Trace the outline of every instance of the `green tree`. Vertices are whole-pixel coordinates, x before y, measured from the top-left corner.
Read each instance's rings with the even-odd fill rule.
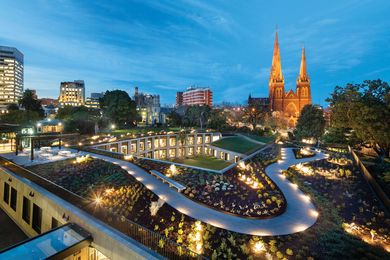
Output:
[[[115,90],[113,91],[107,91],[104,96],[104,97],[100,99],[100,106],[103,111],[103,115],[108,118],[120,128],[127,128],[135,125],[138,118],[135,101],[133,101],[125,91],[119,90]]]
[[[210,112],[207,127],[216,130],[220,130],[220,131],[227,128],[227,122],[226,124],[227,119],[225,114],[222,110],[216,109],[214,109]]]
[[[299,140],[303,138],[314,138],[317,140],[324,134],[325,126],[325,121],[322,109],[317,106],[314,106],[310,104],[305,106],[304,106],[300,114],[296,127],[295,134],[298,139]]]
[[[35,122],[39,120],[40,116],[37,112],[33,111],[23,110],[11,110],[7,113],[3,114],[0,116],[0,120],[2,123],[13,124],[18,124],[24,126],[31,126],[35,125]]]
[[[35,98],[33,91],[26,89],[23,94],[22,98],[19,101],[20,106],[26,110],[26,111],[30,111],[37,112],[41,118],[42,117],[44,116],[44,112],[41,105],[41,101]]]
[[[183,123],[187,126],[201,126],[202,123],[203,127],[207,121],[209,117],[210,113],[211,110],[209,106],[201,105],[194,105],[196,106],[191,106],[187,108],[183,121]]]
[[[19,106],[15,103],[12,103],[8,105],[7,108],[8,111],[13,111],[11,110],[15,111],[13,110],[19,110]]]
[[[168,122],[170,126],[181,126],[182,124],[182,118],[180,114],[175,111],[173,111],[168,114]]]
[[[90,109],[84,106],[76,107],[70,106],[66,106],[59,109],[58,113],[56,118],[64,121],[64,131],[68,133],[71,132],[78,132],[82,134],[93,134],[95,131],[95,126],[99,123],[101,119],[99,110],[94,109]]]
[[[257,125],[263,123],[266,117],[266,112],[261,108],[259,107],[249,106],[245,108],[244,113],[244,120],[251,125],[253,130],[255,130]]]
[[[390,88],[389,83],[379,80],[366,80],[360,84],[348,84],[344,87],[336,86],[330,98],[327,99],[331,106],[332,112],[331,121],[332,127],[351,129],[362,142],[370,144],[381,158],[389,157],[390,147]]]

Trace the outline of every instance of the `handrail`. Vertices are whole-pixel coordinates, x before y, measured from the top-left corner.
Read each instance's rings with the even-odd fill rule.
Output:
[[[124,217],[108,211],[104,208],[90,207],[93,205],[93,201],[82,197],[42,177],[35,173],[0,156],[0,166],[10,171],[19,176],[29,180],[86,212],[121,232],[145,246],[161,255],[170,259],[207,259],[207,258],[190,250],[186,247],[175,242],[135,222]]]
[[[355,162],[360,168],[364,178],[369,184],[372,189],[384,206],[386,210],[390,212],[390,200],[386,193],[385,193],[381,187],[372,175],[367,169],[355,152],[349,145],[348,148]]]

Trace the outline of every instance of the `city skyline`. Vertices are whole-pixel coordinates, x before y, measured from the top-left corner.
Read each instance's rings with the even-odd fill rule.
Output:
[[[306,49],[307,67],[311,80],[313,103],[324,105],[324,100],[336,85],[342,85],[348,82],[360,82],[367,78],[389,80],[389,41],[388,28],[390,23],[385,14],[387,2],[380,1],[345,1],[341,4],[333,1],[322,4],[285,3],[281,5],[265,3],[253,3],[253,8],[247,8],[234,1],[229,6],[222,2],[209,4],[186,1],[170,3],[131,1],[115,1],[111,4],[99,3],[79,3],[75,1],[5,1],[0,11],[3,25],[0,29],[0,44],[17,48],[25,55],[25,88],[36,89],[40,97],[58,97],[60,81],[85,80],[87,94],[120,88],[130,93],[136,85],[146,92],[160,94],[162,103],[175,103],[176,92],[193,85],[209,87],[213,90],[216,104],[223,101],[244,102],[249,95],[267,97],[275,25],[278,25],[282,67],[287,90],[294,89],[299,70],[300,50],[303,44]],[[276,14],[271,16],[261,16],[268,13]],[[32,14],[32,6],[37,6]]]

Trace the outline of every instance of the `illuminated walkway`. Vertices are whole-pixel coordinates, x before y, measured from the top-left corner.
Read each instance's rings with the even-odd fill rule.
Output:
[[[283,158],[282,162],[271,164],[265,170],[267,174],[277,185],[281,190],[285,196],[287,201],[287,209],[282,215],[268,219],[248,219],[227,214],[218,211],[202,205],[186,197],[182,194],[173,189],[142,169],[135,165],[125,161],[114,159],[110,157],[93,154],[91,156],[115,163],[121,166],[147,187],[173,207],[184,214],[215,226],[240,233],[263,236],[274,235],[284,235],[302,231],[310,227],[316,222],[318,215],[314,207],[309,198],[304,195],[299,189],[280,174],[280,171],[286,169],[290,166],[298,163],[316,160],[325,158],[324,153],[317,153],[315,157],[300,159],[296,159],[291,148],[282,148],[282,154]]]

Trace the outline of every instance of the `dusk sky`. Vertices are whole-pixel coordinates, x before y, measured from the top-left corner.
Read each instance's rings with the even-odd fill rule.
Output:
[[[58,97],[60,81],[85,80],[87,93],[116,89],[127,90],[132,96],[134,87],[138,86],[142,92],[160,94],[162,104],[174,103],[176,92],[192,85],[211,87],[214,93],[214,101],[244,102],[250,93],[254,96],[268,96],[268,83],[276,24],[279,31],[279,39],[286,91],[293,88],[298,74],[302,45],[306,48],[307,66],[311,81],[313,103],[325,104],[324,100],[336,85],[342,85],[348,82],[358,83],[365,79],[381,79],[390,82],[390,0],[322,1],[193,1],[189,0],[157,1],[136,1],[114,0],[107,1],[59,0],[0,0],[0,45],[16,47],[25,54],[25,88],[36,89],[40,97]]]

